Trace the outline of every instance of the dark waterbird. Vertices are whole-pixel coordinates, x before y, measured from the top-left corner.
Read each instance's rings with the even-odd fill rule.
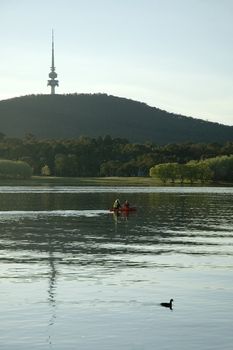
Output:
[[[168,302],[164,302],[160,303],[161,306],[169,308],[172,310],[172,307],[173,299],[170,299],[170,300],[169,304]]]

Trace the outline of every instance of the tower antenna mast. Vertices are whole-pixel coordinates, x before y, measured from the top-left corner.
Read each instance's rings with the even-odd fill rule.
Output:
[[[55,87],[58,86],[59,86],[59,81],[55,78],[57,78],[57,73],[55,72],[54,57],[54,32],[52,29],[52,61],[51,70],[49,74],[49,78],[47,86],[51,86],[51,95],[54,95],[55,93]]]

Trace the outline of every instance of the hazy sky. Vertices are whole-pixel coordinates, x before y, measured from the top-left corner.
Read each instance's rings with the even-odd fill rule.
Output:
[[[51,89],[46,85],[51,64],[51,32],[53,27],[55,32],[55,64],[60,86],[56,89],[56,93],[105,93],[137,100],[168,111],[226,124],[233,125],[233,0],[0,0],[0,43],[1,47],[0,64],[0,100],[17,96],[32,94],[49,94]]]

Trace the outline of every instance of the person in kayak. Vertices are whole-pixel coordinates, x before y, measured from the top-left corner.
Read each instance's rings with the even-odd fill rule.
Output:
[[[116,210],[121,208],[121,205],[119,199],[116,199],[113,204],[113,209]]]

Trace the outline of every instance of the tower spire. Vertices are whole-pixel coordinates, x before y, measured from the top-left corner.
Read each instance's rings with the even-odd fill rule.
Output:
[[[48,84],[46,85],[51,86],[51,93],[52,95],[55,94],[55,87],[60,85],[58,80],[56,80],[57,76],[57,73],[55,72],[54,57],[54,32],[52,29],[52,59],[51,72],[49,73],[49,77]]]
[[[55,71],[54,60],[54,32],[52,29],[52,65],[51,69],[54,71]]]

